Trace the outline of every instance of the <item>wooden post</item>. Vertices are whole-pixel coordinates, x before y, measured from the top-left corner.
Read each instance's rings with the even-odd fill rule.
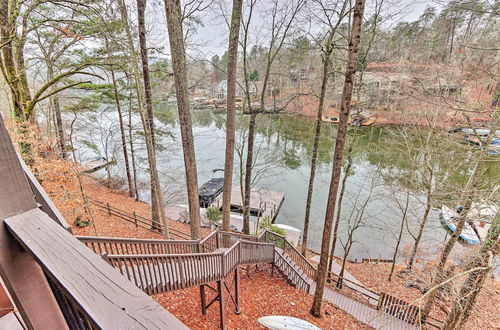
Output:
[[[137,217],[135,212],[134,210],[133,214],[134,222],[137,229],[138,226],[137,221]]]
[[[223,295],[224,289],[222,281],[224,280],[220,280],[218,281],[217,282],[217,288],[219,297],[220,315],[220,328],[224,330],[225,328],[225,310],[224,293]]]
[[[384,295],[383,291],[379,296],[378,304],[377,305],[376,309],[379,310],[381,309],[382,302],[384,298],[385,293]]]
[[[234,271],[235,291],[235,314],[239,315],[241,311],[240,309],[239,302],[239,270],[237,266]]]
[[[111,264],[109,257],[108,259],[108,254],[105,252],[101,252],[101,254],[100,255],[103,260],[110,264]]]
[[[271,277],[272,277],[274,273],[275,263],[276,253],[276,249],[274,246],[273,251],[273,262],[271,264]]]
[[[205,285],[203,284],[201,285],[200,286],[200,294],[201,302],[202,314],[205,315],[207,314],[206,302],[206,298]]]
[[[106,203],[107,211],[108,211],[108,215],[111,215],[111,211],[109,203]]]

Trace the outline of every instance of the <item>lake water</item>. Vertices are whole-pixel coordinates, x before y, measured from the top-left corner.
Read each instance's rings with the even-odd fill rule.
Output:
[[[341,255],[343,250],[340,243],[345,243],[349,226],[356,222],[355,218],[361,219],[354,233],[355,242],[349,254],[351,258],[391,258],[401,220],[401,211],[396,204],[397,200],[402,201],[403,195],[387,185],[378,174],[381,157],[381,143],[387,149],[387,138],[393,128],[369,127],[349,131],[351,135],[356,134],[357,138],[353,151],[353,168],[347,180],[346,193],[342,207],[340,233],[341,240],[337,247],[337,255]],[[310,161],[315,120],[291,115],[259,115],[257,123],[256,145],[256,162],[254,170],[254,187],[285,192],[285,200],[276,222],[290,225],[302,229],[310,168]],[[163,188],[166,192],[167,204],[186,204],[182,150],[176,108],[164,105],[156,110],[158,137],[158,164]],[[213,176],[221,176],[221,171],[213,175],[212,170],[224,167],[225,137],[225,113],[215,113],[210,110],[197,110],[192,113],[199,186]],[[94,157],[97,153],[110,157],[114,155],[122,164],[116,113],[112,108],[78,121],[76,139],[79,146],[79,155],[83,158]],[[336,125],[324,124],[321,138],[319,160],[312,207],[309,247],[319,251],[330,179]],[[432,253],[434,247],[445,239],[445,231],[439,226],[438,211],[432,210],[422,246],[428,247]],[[240,159],[238,150],[243,150],[243,158],[246,153],[246,135],[248,116],[238,115],[237,120],[237,150],[235,158],[234,184],[239,184]],[[139,141],[136,146],[140,165],[139,177],[144,184],[141,193],[142,200],[148,200],[146,161],[144,147]],[[408,227],[416,233],[416,220],[421,216],[423,209],[419,194],[415,193],[411,200]],[[112,169],[113,174],[123,175],[123,168],[119,165]],[[412,241],[405,229],[403,245]],[[138,117],[132,121],[138,126]],[[365,209],[361,216],[360,209]],[[395,159],[392,165],[397,164]]]

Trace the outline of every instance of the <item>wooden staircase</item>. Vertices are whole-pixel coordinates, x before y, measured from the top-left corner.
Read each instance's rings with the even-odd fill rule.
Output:
[[[152,295],[196,286],[200,286],[203,313],[215,301],[223,302],[226,290],[235,304],[235,312],[239,314],[238,281],[238,268],[243,265],[258,264],[272,264],[272,271],[276,270],[283,274],[289,284],[310,294],[314,294],[316,286],[316,268],[289,242],[282,236],[265,230],[259,237],[222,231],[215,231],[202,240],[149,240],[91,237],[77,237],[85,244],[146,293]],[[371,301],[366,305],[336,290],[325,287],[323,299],[334,304],[360,321],[375,328],[396,329],[415,329],[414,325],[409,323],[397,313],[390,313],[370,306]],[[207,304],[205,300],[205,285],[218,293],[217,297]],[[220,303],[221,328],[224,328],[225,303]],[[346,287],[356,290],[357,286],[347,283]],[[369,300],[377,299],[371,291]],[[217,290],[209,284],[213,282],[217,283]],[[235,281],[234,296],[231,292]],[[233,279],[230,286],[225,282]],[[357,290],[363,295],[367,292]]]

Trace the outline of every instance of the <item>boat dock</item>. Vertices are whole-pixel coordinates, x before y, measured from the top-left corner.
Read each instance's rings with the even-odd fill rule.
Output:
[[[250,198],[250,212],[262,218],[268,216],[271,221],[274,222],[283,203],[285,194],[282,192],[274,191],[258,188],[252,188]],[[242,210],[243,204],[240,186],[233,185],[231,193],[231,208]],[[212,204],[212,206],[222,207],[222,194],[220,194]]]

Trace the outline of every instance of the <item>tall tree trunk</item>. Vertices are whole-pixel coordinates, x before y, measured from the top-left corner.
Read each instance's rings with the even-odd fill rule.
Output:
[[[254,147],[255,131],[257,112],[253,107],[250,107],[250,115],[248,135],[247,146],[247,154],[245,168],[244,187],[243,214],[243,232],[246,234],[250,234],[250,230],[249,226],[250,220],[250,209],[251,187],[251,176],[253,165],[254,160],[253,159],[254,156],[253,151]]]
[[[128,184],[128,191],[129,197],[134,197],[134,193],[131,174],[127,149],[127,146],[122,112],[117,84],[114,70],[112,65],[110,69],[113,87],[114,93],[114,97],[118,115],[120,132],[121,138],[123,155],[124,159],[126,175]]]
[[[164,235],[169,238],[168,222],[164,214],[164,208],[159,206],[163,206],[163,200],[159,183],[155,157],[150,134],[150,127],[147,123],[145,118],[147,117],[143,84],[139,70],[138,63],[138,59],[135,48],[128,19],[128,14],[126,5],[124,0],[118,0],[119,7],[127,38],[127,42],[131,59],[131,65],[134,79],[141,118],[143,124],[146,147],[149,165],[151,185],[151,191],[154,192],[158,191],[159,193],[152,197],[152,219],[154,222],[158,222],[158,218],[160,218],[164,227]],[[157,202],[160,195],[161,203]],[[157,217],[159,213],[161,217]]]
[[[147,0],[137,0],[137,9],[138,29],[140,56],[142,70],[144,98],[145,114],[143,117],[145,124],[148,129],[144,132],[149,132],[148,134],[150,142],[147,142],[147,147],[151,149],[148,153],[151,153],[153,159],[149,162],[154,162],[156,168],[155,138],[154,127],[154,120],[152,99],[151,92],[148,60],[146,39],[145,22],[145,9]],[[159,217],[163,219],[164,213],[163,197],[157,181],[159,182],[157,171],[150,174],[155,177],[151,180],[155,182],[151,187],[151,196],[153,220],[157,222]]]
[[[342,180],[340,193],[338,199],[337,205],[336,218],[333,230],[333,237],[331,245],[329,262],[328,269],[332,271],[333,264],[335,256],[336,244],[338,236],[338,231],[341,219],[341,214],[343,198],[345,193],[347,178],[348,180],[349,173],[353,163],[352,154],[353,149],[356,139],[355,135],[349,147],[347,153],[347,163],[344,175]]]
[[[235,116],[236,110],[235,106],[236,94],[236,76],[237,66],[238,44],[241,17],[242,13],[242,0],[233,0],[233,4],[228,51],[227,93],[227,112],[226,135],[225,163],[224,168],[223,204],[222,221],[222,229],[229,232],[230,226],[230,221],[231,199],[233,171],[234,159],[235,137]]]
[[[133,98],[132,95],[132,89],[130,89],[129,97],[128,114],[128,134],[130,150],[131,161],[132,165],[133,181],[135,200],[137,201],[141,200],[138,192],[137,177],[137,173],[135,157],[135,150],[133,140],[133,136],[132,113],[132,108],[133,110],[132,103]]]
[[[325,50],[322,56],[323,67],[322,74],[322,79],[319,98],[317,113],[315,124],[315,133],[313,143],[311,162],[310,174],[307,193],[304,222],[302,246],[301,252],[305,257],[307,249],[307,244],[311,206],[317,162],[318,149],[321,132],[322,116],[326,91],[328,80],[328,71],[331,63],[330,58],[333,49],[332,40],[334,31],[330,31],[325,42]]]
[[[407,270],[411,270],[413,266],[416,256],[418,249],[419,244],[423,235],[423,233],[429,218],[429,214],[432,207],[432,184],[433,170],[430,174],[431,178],[430,183],[428,188],[426,204],[426,207],[424,211],[423,218],[419,226],[419,231],[415,239],[410,257],[407,268]]]
[[[317,283],[313,303],[310,312],[313,316],[321,317],[321,306],[326,277],[329,251],[333,219],[335,212],[336,202],[344,148],[350,110],[350,106],[352,95],[357,63],[358,50],[361,34],[361,29],[365,0],[357,0],[354,8],[352,30],[349,44],[348,59],[342,96],[339,122],[332,169],[332,174],[329,193],[324,225],[320,261],[317,273]]]
[[[182,24],[182,16],[180,0],[165,0],[165,4],[167,24],[174,75],[180,126],[183,149],[187,188],[191,230],[191,237],[194,239],[199,239],[201,233],[200,222],[199,201],[195,153],[189,104],[187,80],[187,72],[184,39]]]
[[[480,268],[469,274],[463,285],[445,324],[442,329],[448,330],[465,328],[464,327],[472,312],[478,296],[482,288],[486,278],[491,269],[492,258],[500,253],[500,217],[497,215],[493,221],[483,245],[474,260],[469,267],[469,269]]]
[[[456,221],[456,230],[455,230],[446,244],[439,259],[438,265],[436,268],[436,274],[431,287],[439,286],[439,284],[443,281],[446,262],[453,248],[464,228],[467,220],[467,215],[475,198],[482,173],[484,158],[487,153],[487,148],[483,148],[480,152],[477,162],[471,175],[463,191],[464,195],[463,209]],[[422,317],[424,318],[429,315],[437,295],[438,290],[434,290],[428,295],[427,300],[422,311]],[[494,130],[492,129],[486,140],[485,145],[488,146],[490,145],[494,135]]]
[[[0,3],[0,43],[2,45],[0,56],[0,68],[5,81],[9,87],[12,101],[12,117],[18,121],[23,121],[27,120],[24,111],[25,106],[27,102],[24,98],[24,94],[19,73],[19,69],[24,69],[24,62],[22,68],[19,68],[16,62],[15,50],[15,40],[17,36],[16,27],[16,17],[10,17],[16,13],[18,4],[7,0],[2,0]]]
[[[54,115],[56,132],[57,140],[60,156],[64,159],[66,158],[66,150],[64,136],[64,132],[62,120],[60,104],[58,95],[56,94],[50,96],[49,99],[52,111]],[[48,81],[54,79],[53,65],[50,61],[46,61],[47,67],[47,75]],[[53,84],[50,89],[51,93],[57,89],[57,84]]]

